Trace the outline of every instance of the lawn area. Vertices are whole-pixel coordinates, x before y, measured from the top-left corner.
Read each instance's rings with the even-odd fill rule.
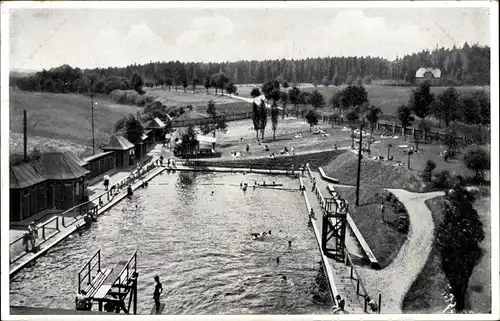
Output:
[[[427,160],[435,161],[436,167],[434,174],[443,170],[448,170],[452,175],[457,174],[465,177],[474,175],[473,171],[466,168],[462,161],[463,153],[458,153],[456,159],[449,159],[446,163],[440,154],[448,148],[444,145],[430,144],[419,144],[419,150],[412,155],[410,159],[410,169],[408,169],[408,157],[405,151],[412,147],[416,148],[414,142],[401,137],[397,139],[387,138],[382,138],[377,134],[373,134],[376,142],[370,145],[371,153],[369,157],[366,151],[363,155],[361,170],[361,182],[362,186],[368,186],[390,188],[400,188],[407,189],[411,191],[424,191],[425,186],[421,178],[421,174],[425,167]],[[324,168],[327,175],[338,179],[344,184],[355,184],[357,171],[357,151],[343,155]],[[383,160],[372,160],[371,157],[380,156],[387,158],[388,152],[388,144],[392,144],[390,151],[390,155],[394,157],[393,161]],[[404,165],[395,167],[396,161],[399,161]]]
[[[441,295],[444,290],[447,283],[444,273],[441,270],[439,252],[433,247],[426,264],[406,295],[403,304],[403,311],[406,313],[440,313],[447,305]],[[469,280],[468,297],[466,301],[466,308],[474,311],[474,313],[488,313],[491,309],[491,213],[490,196],[480,197],[475,201],[474,205],[482,221],[485,238],[481,244],[484,251],[483,258],[475,268],[473,274]],[[439,197],[425,201],[431,211],[435,225],[442,221],[443,217],[443,203],[444,197]]]
[[[384,188],[399,188],[406,189],[410,191],[421,191],[425,188],[418,177],[416,172],[408,171],[402,166],[396,167],[392,166],[393,162],[385,161],[377,161],[365,158],[361,161],[361,186],[375,190],[380,190]],[[357,174],[358,158],[357,153],[347,151],[323,168],[326,174],[331,177],[338,179],[341,184],[351,185],[355,185],[357,180]]]
[[[29,92],[10,89],[10,129],[11,135],[10,152],[22,152],[23,110],[27,109],[28,119],[28,139],[30,146],[37,147],[44,151],[51,147],[64,146],[68,148],[76,147],[75,152],[81,151],[84,155],[89,153],[92,143],[91,104],[89,96],[75,94],[60,94],[37,92]],[[126,115],[131,114],[135,115],[140,107],[116,104],[105,96],[96,96],[94,100],[94,117],[96,148],[101,144],[107,143],[117,120]],[[86,147],[86,151],[82,151]]]
[[[198,87],[196,92],[194,93],[188,90],[185,93],[182,88],[177,91],[173,87],[169,92],[168,88],[163,89],[159,88],[145,88],[146,93],[157,98],[155,99],[168,107],[175,106],[183,106],[192,105],[195,111],[202,112],[206,111],[208,101],[213,99],[219,111],[229,114],[247,112],[251,111],[251,104],[243,101],[232,98],[228,96],[215,95],[215,91],[210,90],[207,95],[204,87]]]
[[[365,187],[360,188],[360,206],[355,206],[356,194],[356,188],[340,187],[335,187],[340,196],[348,201],[350,215],[380,264],[381,268],[387,267],[396,256],[407,237],[407,233],[400,232],[393,226],[383,221],[380,210],[380,205],[383,199],[380,196],[384,190],[375,188]],[[384,216],[386,221],[393,222],[397,219],[397,215],[392,205],[385,201],[385,212]]]
[[[349,136],[346,132],[342,132],[340,128],[333,129],[327,124],[320,124],[319,128],[324,129],[330,136],[324,137],[310,133],[309,126],[303,119],[297,119],[292,117],[282,120],[280,117],[276,134],[276,142],[273,138],[270,121],[269,119],[263,142],[259,145],[256,138],[256,133],[253,129],[253,125],[251,119],[236,121],[228,123],[228,131],[225,133],[217,132],[217,151],[221,152],[223,158],[231,158],[230,153],[232,151],[241,152],[241,158],[268,156],[272,153],[278,154],[286,146],[290,150],[293,145],[296,153],[317,150],[329,150],[333,149],[333,144],[337,144],[339,147],[348,144],[349,140]],[[250,147],[250,152],[247,154],[245,150],[247,143]],[[298,138],[293,137],[298,133],[301,133],[302,137]],[[269,146],[270,151],[265,151],[265,145]],[[261,138],[259,132],[259,139]]]

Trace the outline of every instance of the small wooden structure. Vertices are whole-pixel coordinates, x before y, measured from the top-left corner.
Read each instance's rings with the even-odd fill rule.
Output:
[[[137,251],[135,251],[128,261],[120,261],[112,268],[103,268],[101,265],[101,254],[99,249],[82,268],[78,274],[78,293],[84,290],[87,298],[94,302],[97,302],[99,311],[102,312],[105,305],[109,313],[112,310],[117,313],[122,311],[129,314],[132,306],[133,315],[137,313],[137,280],[138,276],[137,267]],[[128,296],[128,304],[125,303]]]
[[[116,154],[116,168],[126,168],[134,164],[135,154],[135,146],[123,136],[112,136],[108,145],[103,147],[103,151],[114,151]]]
[[[345,254],[346,221],[347,212],[347,204],[344,206],[339,206],[338,202],[333,198],[324,198],[325,203],[324,207],[325,211],[322,220],[322,239],[321,243],[322,249],[325,255],[330,258],[336,259],[341,261],[344,260]],[[329,241],[334,239],[334,247],[329,246]]]

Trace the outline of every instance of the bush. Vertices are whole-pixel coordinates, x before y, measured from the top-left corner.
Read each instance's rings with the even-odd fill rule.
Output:
[[[452,179],[452,177],[449,172],[450,171],[444,170],[435,175],[434,178],[434,187],[442,189],[447,189],[451,187]]]
[[[435,168],[436,168],[436,164],[431,160],[429,160],[426,162],[426,166],[422,174],[422,179],[423,177],[424,182],[431,182],[432,180],[432,173]]]
[[[465,165],[468,169],[473,170],[476,174],[476,180],[480,181],[484,180],[484,172],[490,169],[490,157],[487,151],[483,149],[479,148],[473,148],[468,151],[464,156],[463,161]]]

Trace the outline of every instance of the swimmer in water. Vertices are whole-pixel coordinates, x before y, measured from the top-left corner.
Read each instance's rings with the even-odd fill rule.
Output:
[[[280,263],[280,259],[278,256],[276,259],[276,263],[279,264]]]
[[[288,243],[290,248],[292,245],[292,241],[289,240]]]
[[[211,195],[214,195],[214,191],[211,191]]]
[[[268,234],[271,235],[271,232],[273,231],[269,230]]]

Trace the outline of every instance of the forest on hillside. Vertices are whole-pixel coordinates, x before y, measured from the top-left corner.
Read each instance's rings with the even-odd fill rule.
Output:
[[[436,67],[442,70],[443,85],[488,85],[490,81],[490,50],[488,46],[470,45],[466,43],[460,48],[437,48],[431,51],[427,50],[398,58],[392,62],[382,58],[372,57],[331,57],[321,58],[268,60],[260,61],[244,61],[217,63],[201,63],[193,62],[185,63],[177,61],[163,62],[152,62],[140,65],[135,64],[124,67],[117,67],[86,69],[75,68],[65,65],[48,70],[44,70],[28,77],[11,76],[11,84],[22,90],[64,93],[65,92],[89,92],[89,78],[94,78],[93,91],[107,94],[116,89],[133,89],[131,84],[134,73],[144,80],[144,86],[181,86],[204,85],[218,87],[207,78],[223,74],[227,79],[223,84],[253,84],[275,79],[280,82],[299,83],[311,83],[317,85],[335,86],[360,82],[369,83],[374,79],[391,80],[391,84],[402,85],[415,85],[415,72],[422,67]]]

